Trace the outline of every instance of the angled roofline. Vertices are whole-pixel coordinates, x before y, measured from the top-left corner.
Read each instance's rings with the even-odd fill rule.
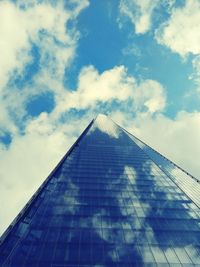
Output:
[[[181,167],[168,158],[161,154],[160,152],[153,148],[149,145],[134,135],[118,124],[110,118],[109,116],[105,115],[106,116],[111,120],[112,120],[112,122],[122,129],[124,131],[135,138],[136,139],[140,142],[142,143],[151,149],[155,152],[157,153],[163,158],[168,161],[175,166],[181,170],[188,175],[198,183],[200,183],[200,179],[197,178]]]
[[[163,158],[182,171],[186,174],[187,174],[188,178],[190,178],[196,182],[197,182],[198,186],[200,186],[200,180],[196,178],[192,175],[180,167],[172,161],[167,158],[147,144],[131,133],[129,132],[125,129],[116,123],[111,119],[113,122],[114,123],[123,130],[123,131],[132,136],[140,142],[151,149],[152,150],[158,154]],[[185,192],[177,182],[178,181],[173,180],[166,171],[165,169],[160,166],[159,165],[147,152],[140,147],[143,151],[156,165],[161,171],[165,173],[174,184],[176,184],[176,185],[192,202],[193,203],[200,209],[200,207],[196,200],[191,197],[188,193],[189,192]],[[138,144],[135,145],[139,146]]]

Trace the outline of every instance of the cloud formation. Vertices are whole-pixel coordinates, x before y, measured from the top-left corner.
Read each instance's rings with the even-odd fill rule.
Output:
[[[135,33],[138,34],[143,34],[150,30],[151,26],[152,19],[154,8],[158,5],[159,1],[155,0],[154,1],[148,0],[132,0],[134,1],[126,0],[121,0],[119,6],[119,8],[121,15],[128,17],[135,27]]]
[[[53,90],[48,88],[48,84],[42,81],[46,76],[50,79],[59,81],[62,85],[65,70],[69,65],[75,54],[77,42],[78,42],[79,34],[75,27],[68,27],[68,23],[72,20],[75,21],[80,12],[89,4],[87,0],[82,1],[73,1],[73,9],[65,8],[64,1],[59,1],[54,4],[48,1],[18,1],[15,3],[8,1],[0,1],[0,34],[1,38],[0,45],[1,49],[0,60],[0,88],[2,91],[0,101],[0,105],[3,109],[4,118],[0,121],[7,130],[12,132],[16,127],[15,123],[9,113],[14,114],[20,120],[25,114],[24,105],[27,100],[33,96],[39,94],[43,91]],[[38,55],[37,63],[39,69],[31,83],[26,85],[20,84],[20,90],[11,90],[12,87],[16,87],[15,81],[25,77],[26,69],[27,65],[34,63],[35,55],[32,51],[34,46],[38,49]],[[11,98],[15,99],[14,103]],[[13,124],[11,125],[12,120]]]
[[[1,1],[0,6],[0,24],[1,46],[1,50],[5,53],[1,53],[0,64],[1,73],[0,74],[1,87],[6,84],[6,83],[9,78],[9,74],[16,68],[18,72],[22,71],[25,65],[31,58],[30,54],[31,44],[36,43],[44,49],[43,53],[41,53],[42,58],[41,61],[46,59],[44,58],[48,56],[57,59],[57,55],[55,55],[56,43],[53,41],[54,37],[57,41],[67,45],[68,46],[60,50],[58,57],[62,54],[60,58],[59,64],[67,63],[67,61],[73,54],[74,47],[76,40],[71,32],[66,31],[66,24],[69,19],[75,18],[77,14],[77,10],[70,11],[64,9],[64,2],[62,1],[55,5],[51,5],[48,1],[37,4],[30,0],[28,5],[25,1],[20,1],[15,4],[7,1]],[[54,49],[52,54],[49,53],[52,48]],[[50,58],[45,61],[50,63]],[[84,2],[86,7],[87,1],[81,1]],[[46,33],[43,35],[40,33]],[[64,49],[65,53],[62,53]]]
[[[179,7],[174,7],[171,9],[171,13],[168,20],[163,22],[155,32],[155,38],[158,43],[167,47],[174,53],[176,53],[189,62],[189,55],[192,56],[193,73],[189,77],[196,85],[194,92],[196,96],[200,95],[200,49],[199,42],[200,44],[200,2],[197,0],[189,0],[185,1],[184,5]]]
[[[195,54],[195,55],[200,53],[200,45],[199,47],[200,39],[200,2],[197,0],[190,0],[186,1],[184,7],[174,7],[171,12],[169,19],[160,25],[160,26],[156,31],[155,37],[158,42],[159,43],[168,47],[174,52],[175,52],[182,56],[186,56],[190,53]]]

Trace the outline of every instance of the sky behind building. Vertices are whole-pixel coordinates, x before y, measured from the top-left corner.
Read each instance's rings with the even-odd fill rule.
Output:
[[[0,106],[0,175],[1,183],[0,202],[7,204],[0,207],[0,223],[3,229],[19,211],[86,126],[97,113],[108,113],[114,120],[190,172],[199,178],[200,169],[198,159],[200,152],[200,86],[200,4],[199,0],[177,1],[124,0],[114,1],[110,0],[92,1],[83,0],[55,1],[36,1],[8,1],[0,1],[0,87],[1,91]]]

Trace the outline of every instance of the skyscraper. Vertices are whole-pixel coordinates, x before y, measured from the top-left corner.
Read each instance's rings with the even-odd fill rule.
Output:
[[[87,267],[91,266],[102,267],[116,266],[121,267],[146,266],[167,267],[185,267],[200,266],[200,182],[119,126],[107,117],[100,114],[96,119],[92,121],[58,165],[49,176],[1,238],[0,253],[0,266],[7,267],[43,266],[60,267]]]

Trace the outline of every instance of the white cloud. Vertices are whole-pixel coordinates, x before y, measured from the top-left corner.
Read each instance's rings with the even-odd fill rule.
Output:
[[[122,126],[122,125],[126,125],[126,124],[128,121],[127,115],[129,114],[123,112],[119,110],[116,111],[111,111],[109,114],[109,118],[110,116],[113,120],[115,122]]]
[[[200,45],[199,47],[200,39],[200,2],[197,0],[189,0],[185,1],[185,5],[182,7],[173,8],[169,20],[160,25],[155,35],[156,39],[159,43],[168,47],[174,52],[175,52],[182,56],[186,56],[190,53],[195,54],[195,55],[200,53]]]
[[[82,70],[79,76],[78,90],[80,105],[87,105],[85,106],[94,105],[98,101],[109,101],[115,99],[122,101],[127,99],[131,95],[132,91],[135,81],[133,77],[127,75],[127,71],[124,66],[119,66],[109,70],[105,71],[100,75],[93,66],[89,66],[82,69]]]
[[[77,90],[73,92],[65,91],[58,100],[58,104],[54,112],[59,115],[61,112],[65,112],[71,108],[83,109],[88,108],[93,108],[99,103],[106,102],[110,102],[115,99],[122,101],[127,99],[131,94],[132,87],[134,83],[134,78],[128,76],[126,70],[123,66],[119,66],[109,70],[107,70],[100,74],[98,72],[93,66],[87,66],[82,69],[79,75],[78,79],[78,83]]]
[[[119,9],[121,14],[127,16],[135,26],[135,30],[136,34],[143,34],[150,30],[151,26],[152,18],[155,7],[159,4],[159,0],[150,1],[152,0],[131,0],[133,1],[127,0],[121,0],[119,5]]]
[[[62,98],[59,102],[57,107],[55,113],[59,114],[71,108],[93,108],[97,105],[101,103],[110,103],[114,100],[121,102],[129,100],[134,112],[145,107],[149,113],[153,113],[164,109],[166,100],[165,97],[164,88],[158,82],[151,80],[144,80],[138,83],[135,78],[129,75],[126,68],[123,66],[117,66],[112,69],[104,71],[103,73],[99,73],[93,66],[89,66],[82,69],[79,75],[77,90],[74,92],[66,92],[62,94]]]
[[[49,90],[56,91],[56,88],[48,87],[48,83],[45,82],[41,83],[41,78],[47,74],[47,81],[51,79],[55,80],[62,87],[64,72],[75,55],[76,46],[78,41],[79,35],[78,31],[74,28],[68,29],[66,25],[71,20],[75,21],[78,15],[88,4],[88,0],[80,1],[73,1],[74,9],[64,9],[64,1],[59,1],[53,4],[49,1],[18,1],[15,3],[8,1],[0,1],[0,47],[1,51],[0,56],[0,87],[2,92],[0,100],[0,105],[6,109],[2,113],[7,114],[4,118],[7,122],[8,130],[15,128],[15,124],[9,114],[14,112],[21,120],[25,112],[25,102],[34,95],[40,94],[42,91]],[[20,91],[14,90],[11,91],[10,85],[6,86],[8,81],[13,79],[18,75],[23,76],[24,69],[28,63],[32,62],[33,58],[31,54],[32,43],[39,48],[40,59],[38,63],[41,69],[33,81],[33,85],[20,88]],[[15,101],[11,102],[14,97]],[[18,107],[14,108],[13,104]]]
[[[122,49],[122,54],[126,56],[132,55],[137,57],[141,57],[142,56],[142,52],[140,48],[135,44],[132,43],[130,44],[126,47]]]
[[[18,129],[14,123],[10,120],[10,116],[7,110],[6,105],[3,101],[1,102],[0,100],[0,136],[1,134],[1,130],[6,131],[8,131],[12,133],[16,133],[18,130]]]
[[[155,33],[155,37],[158,43],[164,45],[170,49],[174,52],[178,54],[184,59],[192,59],[187,56],[192,54],[193,58],[192,62],[193,68],[193,73],[188,78],[196,84],[196,88],[191,92],[187,93],[187,96],[196,94],[196,96],[200,95],[200,49],[200,2],[197,0],[189,0],[185,1],[185,5],[180,7],[176,7],[172,8],[171,13],[169,19],[159,26]]]
[[[65,22],[68,18],[69,14],[64,12],[61,6],[55,8],[48,4],[44,4],[32,6],[28,9],[21,9],[11,2],[5,1],[1,1],[0,6],[0,33],[1,39],[0,44],[1,48],[0,61],[0,74],[1,88],[5,85],[9,78],[10,72],[16,68],[17,68],[19,72],[30,59],[29,52],[31,45],[31,41],[34,42],[38,39],[38,34],[40,30],[44,30],[49,31],[60,40],[66,41],[65,32]]]
[[[138,109],[143,106],[147,108],[147,109],[150,113],[154,113],[154,112],[163,110],[165,108],[166,100],[165,96],[165,92],[162,86],[157,81],[151,80],[143,80],[139,85],[138,89],[135,91],[134,96],[135,104],[137,105]]]

